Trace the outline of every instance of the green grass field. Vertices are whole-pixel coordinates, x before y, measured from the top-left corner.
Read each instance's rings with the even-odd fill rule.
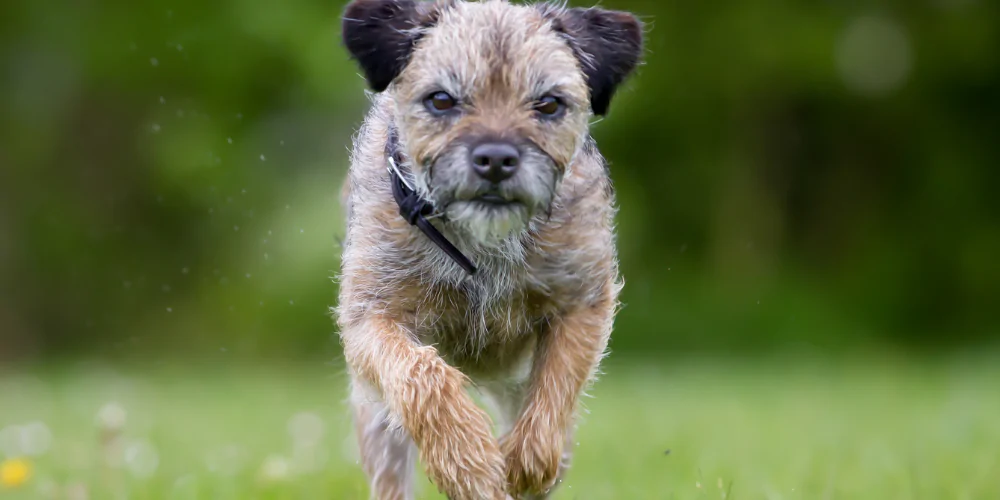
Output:
[[[876,360],[824,364],[807,360],[746,363],[703,360],[640,365],[615,358],[585,404],[589,411],[580,427],[575,464],[554,499],[1000,499],[1000,363],[989,359],[917,364]],[[210,369],[167,363],[117,371],[95,365],[76,365],[0,374],[0,452],[28,454],[31,476],[15,489],[0,487],[1,499],[345,499],[367,499],[367,488],[357,463],[344,399],[343,369],[328,365],[266,367],[226,364]],[[100,420],[124,424],[118,439],[101,433]],[[421,498],[441,498],[427,481],[420,478]]]

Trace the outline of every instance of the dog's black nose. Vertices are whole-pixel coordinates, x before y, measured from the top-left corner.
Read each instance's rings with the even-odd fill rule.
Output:
[[[516,172],[520,163],[520,154],[517,148],[511,144],[498,142],[481,143],[472,150],[471,155],[472,167],[481,177],[495,184],[499,183],[513,176]]]

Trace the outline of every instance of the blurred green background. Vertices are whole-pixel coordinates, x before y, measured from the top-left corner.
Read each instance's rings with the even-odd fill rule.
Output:
[[[618,95],[610,116],[592,127],[618,188],[621,265],[626,284],[610,357],[579,435],[578,462],[557,499],[1000,498],[996,473],[1000,450],[1000,150],[1000,3],[986,0],[809,1],[777,0],[703,2],[603,0],[603,7],[634,11],[649,24],[646,63]],[[343,223],[337,200],[351,138],[367,110],[363,80],[339,43],[339,17],[345,1],[85,0],[59,3],[16,0],[0,7],[0,494],[15,499],[366,498],[343,398],[346,380],[332,317]]]
[[[607,0],[604,6],[638,12],[649,25],[646,64],[620,94],[609,117],[594,126],[594,134],[610,162],[619,195],[621,265],[627,282],[613,347],[618,355],[699,352],[757,353],[778,350],[929,349],[976,347],[996,340],[1000,319],[1000,77],[1000,4],[979,0],[929,0],[898,2],[696,2]],[[338,347],[328,308],[334,304],[342,216],[335,200],[348,163],[347,147],[367,108],[363,80],[339,43],[339,17],[344,1],[105,2],[5,3],[0,20],[2,47],[0,181],[0,358],[18,360],[77,355],[122,356],[216,353],[253,357],[337,357]]]

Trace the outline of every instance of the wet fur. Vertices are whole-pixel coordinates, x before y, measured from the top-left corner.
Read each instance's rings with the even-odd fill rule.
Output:
[[[343,194],[348,220],[336,313],[352,382],[352,398],[364,468],[371,482],[373,499],[413,499],[412,468],[418,454],[434,484],[454,500],[522,498],[544,498],[568,465],[574,416],[581,393],[592,382],[607,345],[621,287],[613,227],[615,204],[606,166],[587,130],[592,113],[604,113],[616,86],[633,70],[641,50],[641,25],[629,14],[544,5],[520,6],[497,0],[480,2],[383,0],[354,0],[344,13],[344,40],[376,94],[369,114],[355,139],[351,168]],[[525,153],[524,163],[510,185],[511,195],[526,199],[522,212],[485,212],[460,200],[477,186],[464,161],[469,142],[486,137],[514,141]],[[472,277],[400,217],[387,180],[385,147],[390,127],[395,127],[419,192],[444,210],[433,222],[480,268]],[[420,98],[439,85],[468,105],[462,114],[447,122],[428,116]],[[530,101],[556,89],[567,102],[567,112],[559,121],[539,120],[530,107]],[[492,402],[502,438],[494,438],[492,419],[474,404],[465,390],[473,384]]]

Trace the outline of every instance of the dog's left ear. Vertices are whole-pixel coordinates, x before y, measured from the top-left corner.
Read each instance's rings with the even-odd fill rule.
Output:
[[[384,91],[405,67],[423,28],[434,22],[435,14],[431,9],[433,2],[420,2],[413,0],[353,0],[346,8],[342,17],[342,36],[345,46],[361,68],[370,87],[377,92]]]
[[[552,19],[552,28],[564,35],[580,60],[591,94],[591,104],[594,114],[606,115],[613,96],[619,85],[632,73],[639,62],[643,51],[643,25],[632,13],[606,10],[598,8],[547,9],[545,14]]]

